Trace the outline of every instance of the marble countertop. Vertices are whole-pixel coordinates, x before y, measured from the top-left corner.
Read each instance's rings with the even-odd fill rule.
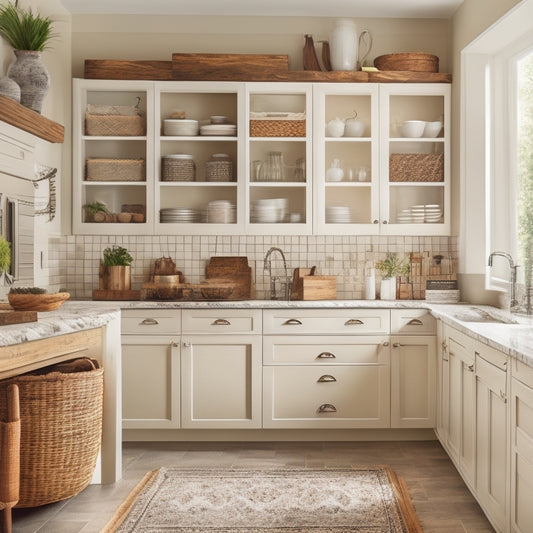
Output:
[[[104,326],[113,319],[120,318],[120,306],[115,303],[106,302],[106,306],[98,302],[80,301],[67,301],[58,310],[38,313],[38,321],[10,325],[0,326],[0,346],[7,346],[75,332]]]
[[[419,300],[332,300],[310,301],[260,300],[225,301],[108,301],[75,300],[66,302],[59,310],[38,314],[38,322],[0,326],[0,346],[10,345],[102,326],[119,316],[120,309],[213,309],[233,309],[237,308],[262,309],[290,308],[299,309],[327,308],[336,309],[349,308],[428,309],[435,317],[439,318],[445,323],[533,367],[533,318],[516,315],[493,307],[462,304],[433,304]],[[495,318],[499,322],[487,321]]]

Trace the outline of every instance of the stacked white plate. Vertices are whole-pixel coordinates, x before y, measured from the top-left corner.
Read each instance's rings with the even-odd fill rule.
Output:
[[[326,210],[325,215],[326,223],[352,223],[352,216],[350,208],[347,206],[326,206]]]
[[[215,200],[209,202],[207,205],[207,222],[211,223],[228,224],[236,222],[236,206],[229,201],[225,200]]]
[[[261,199],[256,201],[252,207],[251,218],[251,223],[277,223],[284,222],[288,211],[288,199],[284,198],[276,198],[274,199]]]
[[[160,223],[194,223],[201,222],[201,213],[198,209],[180,208],[166,208],[160,210]]]
[[[200,135],[207,136],[236,136],[237,132],[237,126],[233,124],[208,124],[200,127]]]
[[[416,224],[425,223],[437,223],[441,222],[442,212],[442,207],[438,204],[427,204],[425,205],[415,205],[400,211],[396,217],[397,223],[412,223]]]

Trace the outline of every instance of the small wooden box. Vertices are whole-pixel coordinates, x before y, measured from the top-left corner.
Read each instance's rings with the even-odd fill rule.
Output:
[[[327,276],[311,274],[312,269],[299,268],[295,269],[291,293],[291,299],[296,300],[333,300],[337,298],[336,276]]]

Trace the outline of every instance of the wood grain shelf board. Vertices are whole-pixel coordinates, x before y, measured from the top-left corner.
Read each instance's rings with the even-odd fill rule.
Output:
[[[7,97],[0,96],[0,120],[29,133],[52,143],[64,143],[64,127],[57,123]]]
[[[171,61],[123,60],[85,60],[85,79],[142,80],[167,81],[175,80],[188,81],[254,81],[277,82],[319,82],[342,83],[452,83],[452,75],[448,73],[435,73],[396,71],[362,72],[358,71],[333,71],[289,70],[261,68],[253,72],[245,73],[243,69],[232,71],[219,68],[212,70],[201,69],[196,64],[196,70],[191,67],[186,71]]]

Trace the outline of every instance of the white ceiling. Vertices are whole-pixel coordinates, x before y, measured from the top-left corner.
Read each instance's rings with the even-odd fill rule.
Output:
[[[61,0],[66,9],[75,14],[156,14],[210,15],[281,16],[336,17],[370,18],[377,17],[406,18],[450,18],[464,0],[191,0]]]

